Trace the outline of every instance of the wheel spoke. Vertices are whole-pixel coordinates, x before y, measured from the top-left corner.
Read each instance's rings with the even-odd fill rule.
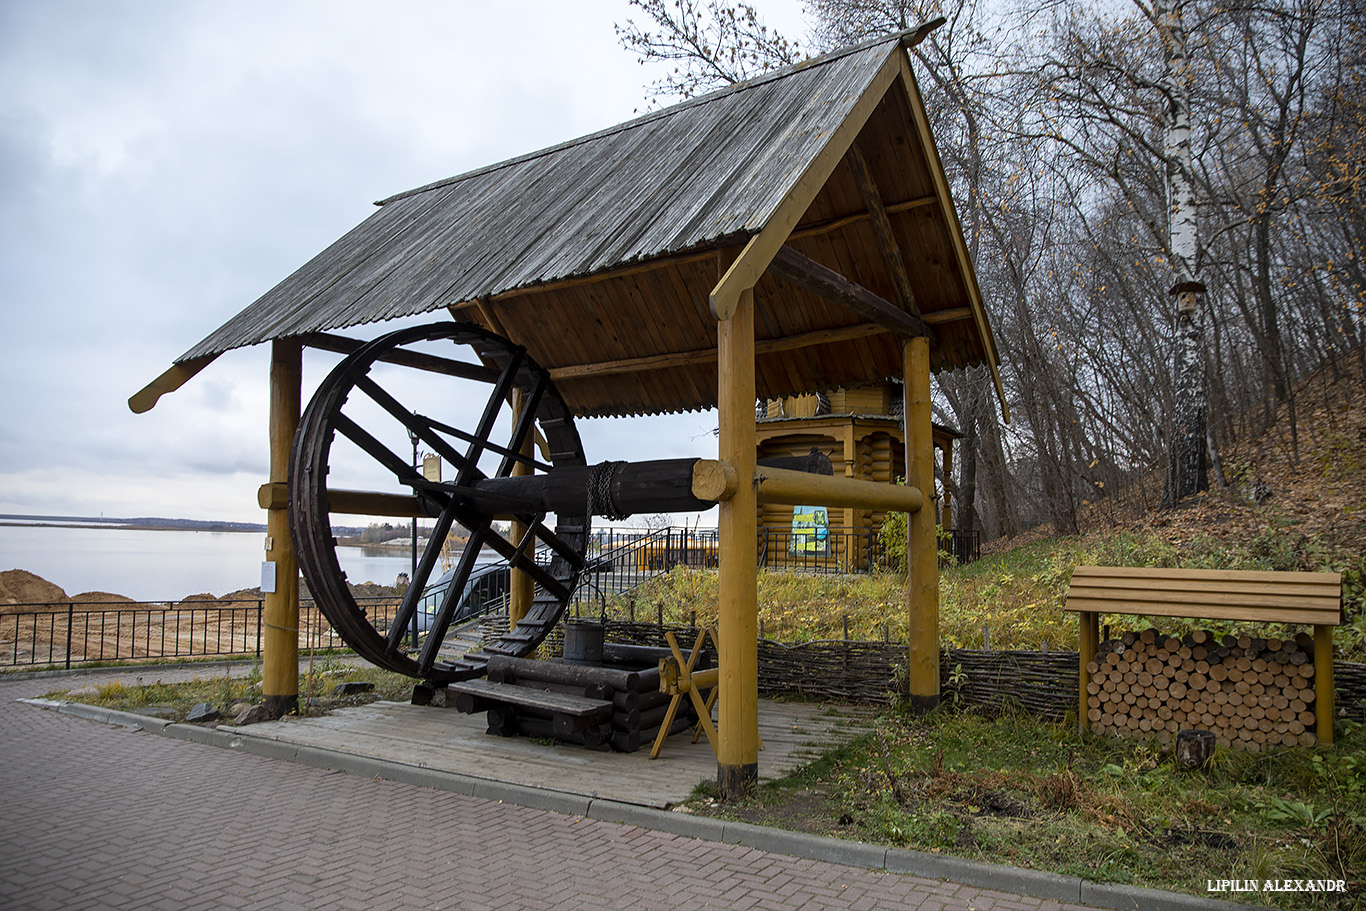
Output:
[[[546,472],[553,470],[554,466],[540,461],[532,457],[526,456],[486,440],[483,445],[486,450],[505,456],[511,456],[514,460],[530,466],[539,471]],[[432,418],[422,415],[421,418],[432,428],[467,442],[474,442],[478,440],[475,435],[451,426]]]
[[[524,553],[516,546],[496,532],[490,532],[484,542],[507,560],[511,568],[516,568],[530,575],[534,581],[559,600],[567,600],[573,591],[545,568],[536,562],[534,551],[529,555]]]
[[[534,427],[537,411],[542,396],[549,382],[548,374],[538,372],[534,386],[524,400],[523,405],[507,449],[503,450],[504,457],[497,472],[496,477],[507,477],[515,463],[528,460],[520,452],[527,437]]]
[[[581,547],[576,547],[565,540],[541,522],[537,522],[532,530],[539,539],[570,564],[576,571],[582,569],[586,562]]]
[[[368,375],[357,379],[356,385],[407,429],[412,434],[429,446],[459,470],[465,467],[466,460],[465,455],[459,452],[440,436],[431,432],[435,422],[418,413],[407,409],[386,391],[381,388]],[[483,475],[478,471],[477,466],[473,468],[474,480],[482,479]]]
[[[454,509],[448,508],[443,510],[437,521],[402,602],[389,630],[386,641],[386,651],[391,654],[395,653],[410,625],[436,562],[455,519]]]
[[[345,415],[338,413],[334,419],[336,429],[389,470],[403,483],[409,486],[416,486],[414,482],[423,480],[422,476],[406,460],[394,453],[378,440]]]
[[[465,458],[465,464],[459,469],[456,480],[457,486],[467,486],[472,480],[471,471],[477,464],[481,455],[488,443],[495,422],[510,391],[514,384],[516,375],[523,361],[523,350],[519,348],[511,352],[507,362],[491,394],[474,435],[476,439],[471,442]]]
[[[489,532],[489,520],[485,519],[478,527],[470,529],[470,534],[439,608],[434,616],[418,660],[419,671],[424,674],[429,672],[438,654],[453,617],[454,612],[475,565],[485,537]]]

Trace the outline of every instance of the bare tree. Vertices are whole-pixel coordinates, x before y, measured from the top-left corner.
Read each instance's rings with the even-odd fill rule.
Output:
[[[644,61],[663,61],[672,65],[672,71],[649,87],[654,99],[674,97],[685,98],[725,85],[739,82],[772,69],[797,62],[801,57],[798,45],[763,25],[754,7],[744,3],[727,4],[712,0],[702,3],[695,0],[629,0],[648,20],[643,25],[630,18],[615,27],[619,42]]]

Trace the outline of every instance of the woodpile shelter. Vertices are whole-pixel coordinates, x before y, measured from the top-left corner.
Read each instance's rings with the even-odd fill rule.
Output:
[[[574,449],[573,417],[641,415],[718,408],[718,458],[693,466],[691,498],[719,503],[720,573],[718,779],[726,795],[740,793],[757,773],[755,544],[758,507],[767,501],[910,511],[910,695],[924,706],[938,701],[938,592],[933,510],[918,508],[934,484],[929,373],[999,362],[989,325],[907,51],[936,24],[838,51],[563,144],[391,196],[372,215],[176,360],[172,367],[129,400],[134,411],[146,411],[228,349],[272,343],[271,476],[260,497],[270,516],[267,559],[277,567],[276,591],[267,595],[265,685],[268,703],[283,711],[296,697],[297,572],[289,525],[326,524],[327,511],[428,509],[424,514],[476,511],[474,540],[502,550],[535,593],[513,594],[529,603],[528,630],[550,616],[537,605],[573,580],[540,571],[525,558],[526,541],[507,541],[487,528],[498,501],[520,502],[528,470],[579,479],[589,470]],[[301,419],[300,358],[308,347],[482,379],[520,408],[515,441],[498,450],[477,432],[459,437],[505,454],[511,477],[484,477],[472,467],[451,484],[428,482],[395,467],[409,497],[323,495],[308,514],[291,477],[290,446]],[[906,488],[756,468],[756,401],[904,378],[909,475]],[[457,365],[343,331],[422,313],[437,313],[480,353],[482,365]],[[538,509],[525,509],[539,538],[568,555],[587,523],[539,526],[557,486],[543,478]],[[304,413],[302,435],[368,437],[341,417],[320,431]],[[357,370],[350,382],[402,418],[401,408]],[[606,475],[608,493],[630,500],[630,466]],[[423,417],[409,432],[430,436],[450,428]],[[531,456],[530,416],[545,445],[541,462]],[[364,442],[380,462],[392,453]]]

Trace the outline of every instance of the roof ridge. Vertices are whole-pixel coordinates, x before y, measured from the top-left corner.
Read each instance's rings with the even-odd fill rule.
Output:
[[[558,152],[564,149],[626,131],[647,123],[745,91],[811,68],[824,65],[883,44],[914,45],[944,21],[941,17],[914,28],[877,37],[767,72],[752,78],[675,104],[582,136],[395,194],[375,202],[379,206],[452,185],[467,179]]]

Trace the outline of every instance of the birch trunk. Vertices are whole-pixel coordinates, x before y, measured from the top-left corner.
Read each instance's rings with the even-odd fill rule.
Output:
[[[1184,498],[1208,489],[1206,450],[1206,406],[1203,353],[1203,324],[1204,286],[1198,281],[1198,239],[1192,162],[1189,90],[1191,77],[1181,0],[1159,0],[1154,7],[1158,31],[1164,49],[1166,112],[1164,151],[1167,178],[1169,250],[1174,282],[1170,292],[1177,301],[1176,349],[1174,353],[1174,385],[1175,399],[1163,506],[1172,507]]]

